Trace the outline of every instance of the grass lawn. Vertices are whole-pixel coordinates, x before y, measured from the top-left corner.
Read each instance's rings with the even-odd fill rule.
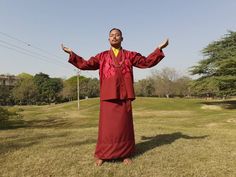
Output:
[[[101,167],[95,167],[93,155],[96,143],[99,108],[99,99],[94,99],[82,100],[80,105],[82,109],[78,112],[76,102],[72,102],[63,104],[42,106],[19,106],[9,107],[9,111],[15,111],[22,116],[19,120],[11,122],[11,126],[7,129],[0,129],[0,176],[3,177],[71,177],[125,177],[123,176],[131,177],[135,176],[140,177],[236,177],[236,100],[222,101],[209,101],[197,99],[171,99],[149,98],[137,98],[133,103],[133,109],[135,133],[136,145],[136,154],[131,165],[126,166],[120,161],[105,162]]]

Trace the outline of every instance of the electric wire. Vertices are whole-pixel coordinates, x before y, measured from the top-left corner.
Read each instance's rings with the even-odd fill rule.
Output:
[[[50,59],[48,57],[39,53],[28,50],[24,48],[18,46],[5,41],[0,39],[0,42],[8,45],[9,46],[22,50],[31,54],[45,58],[46,58]],[[60,61],[57,61],[60,63],[64,65],[64,63]],[[50,60],[51,62],[51,59]]]
[[[36,52],[31,51],[13,44],[10,43],[3,40],[0,40],[0,42],[9,45],[7,46],[0,44],[0,46],[1,46],[10,50],[12,50],[19,53],[40,59],[40,60],[51,64],[55,64],[59,66],[64,68],[65,69],[69,70],[69,69],[64,67],[64,65],[64,63],[59,60],[58,59],[59,57],[56,55],[49,52],[48,51],[41,48],[35,46],[30,43],[15,37],[6,33],[0,31],[0,35],[1,34],[9,38],[22,43],[28,47],[30,47],[40,51],[47,54],[47,55],[54,56],[52,57],[58,60],[57,61],[62,64],[63,64],[63,66],[59,65],[55,62],[51,62],[55,60],[51,60],[51,57],[49,61],[47,60],[45,60],[45,58],[49,59],[50,58],[46,56]],[[97,78],[91,72],[85,71],[87,74],[88,75],[93,78]],[[82,73],[80,69],[80,71],[80,76]],[[20,51],[23,50],[24,52]],[[12,48],[13,47],[15,48]],[[18,50],[19,49],[21,50]]]
[[[5,45],[1,44],[0,45],[1,46],[8,49],[19,53],[33,57],[45,62],[55,65],[59,66],[64,69],[69,70],[69,69],[57,64],[58,63],[49,62],[49,61],[42,58],[38,56],[33,55],[19,50]]]
[[[0,31],[0,35],[1,34],[11,39],[15,40],[24,44],[28,47],[30,47],[41,51],[48,54],[49,55],[50,55],[57,58],[62,58],[58,56],[54,54],[53,54],[50,52],[46,50],[35,46],[30,43],[23,40],[17,38],[13,36],[6,33]]]

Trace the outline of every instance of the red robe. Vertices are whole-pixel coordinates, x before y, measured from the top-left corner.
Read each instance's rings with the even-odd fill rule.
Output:
[[[100,159],[112,159],[129,157],[134,154],[135,144],[133,122],[131,101],[135,99],[135,96],[133,84],[133,66],[140,68],[149,68],[154,66],[160,62],[164,57],[164,53],[158,48],[147,57],[145,57],[136,52],[133,52],[121,49],[117,57],[116,58],[112,50],[105,51],[96,55],[95,57],[91,57],[89,60],[85,60],[81,57],[72,52],[69,59],[69,62],[81,70],[95,70],[99,69],[100,83],[100,111],[99,126],[97,146],[96,145],[95,156]]]

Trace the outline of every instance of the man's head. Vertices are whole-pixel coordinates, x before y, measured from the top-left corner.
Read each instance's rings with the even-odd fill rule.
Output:
[[[121,43],[123,40],[122,33],[120,29],[114,28],[110,30],[109,35],[109,41],[111,46],[115,48],[119,48],[121,47]]]

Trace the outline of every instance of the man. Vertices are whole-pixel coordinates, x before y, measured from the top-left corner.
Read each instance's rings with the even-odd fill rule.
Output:
[[[65,52],[70,54],[69,62],[81,70],[95,70],[99,69],[100,85],[100,110],[99,123],[98,138],[95,153],[96,162],[94,163],[99,167],[105,160],[114,159],[123,159],[124,164],[130,164],[131,160],[130,157],[134,154],[135,148],[135,144],[133,122],[131,101],[135,99],[133,84],[133,66],[140,68],[149,68],[154,66],[161,61],[164,56],[162,49],[168,45],[168,39],[163,42],[158,48],[147,57],[142,56],[141,54],[123,49],[121,45],[123,39],[121,30],[114,28],[109,32],[109,41],[111,46],[110,50],[105,51],[98,54],[94,57],[92,57],[88,60],[83,59],[82,57],[77,55],[69,48],[62,46],[62,48]]]

